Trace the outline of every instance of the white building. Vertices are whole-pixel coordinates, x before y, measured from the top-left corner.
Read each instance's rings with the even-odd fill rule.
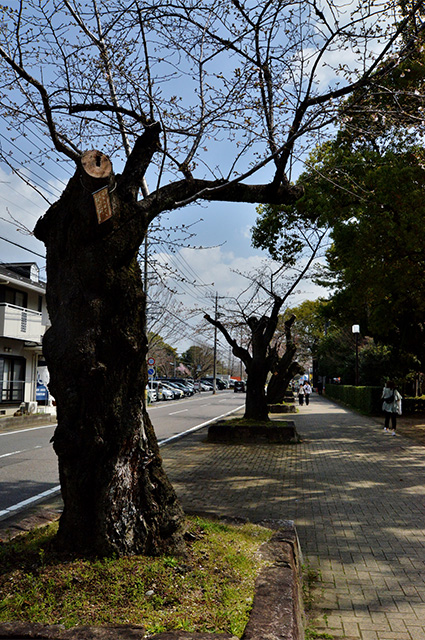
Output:
[[[15,263],[13,264],[0,264],[0,415],[12,414],[24,403],[27,411],[32,413],[39,409],[46,411],[53,403],[47,392],[48,373],[42,354],[42,338],[50,323],[48,318],[45,295],[46,285],[39,280],[39,269],[35,263]]]

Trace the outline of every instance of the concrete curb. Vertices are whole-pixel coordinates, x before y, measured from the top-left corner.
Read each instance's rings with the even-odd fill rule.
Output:
[[[40,426],[49,425],[54,425],[57,421],[56,414],[44,414],[31,415],[17,416],[12,416],[0,417],[0,433]]]

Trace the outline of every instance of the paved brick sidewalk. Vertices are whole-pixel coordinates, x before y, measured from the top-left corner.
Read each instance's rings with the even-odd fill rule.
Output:
[[[292,416],[303,439],[303,444],[290,446],[234,445],[207,444],[203,430],[162,449],[165,467],[186,509],[247,517],[253,521],[268,517],[295,520],[305,561],[320,570],[323,586],[322,604],[326,612],[322,628],[335,638],[370,640],[425,640],[425,448],[405,438],[384,433],[377,422],[350,412],[321,397],[313,396],[308,407],[302,407],[299,414]]]

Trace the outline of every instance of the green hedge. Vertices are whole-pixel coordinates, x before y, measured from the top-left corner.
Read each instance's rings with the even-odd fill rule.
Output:
[[[381,400],[382,392],[382,387],[343,385],[327,384],[325,391],[326,396],[339,401],[367,415],[377,415],[381,413],[382,409],[382,404]]]
[[[382,393],[382,387],[358,387],[350,385],[344,385],[326,384],[325,395],[357,410],[367,415],[379,415],[382,411],[382,403],[381,399]],[[404,397],[402,401],[402,412],[404,415],[425,414],[425,396],[420,397]]]

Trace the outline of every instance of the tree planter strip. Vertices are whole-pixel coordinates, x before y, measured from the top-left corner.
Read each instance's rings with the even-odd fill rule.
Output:
[[[268,425],[231,425],[227,422],[219,422],[210,426],[208,430],[208,441],[218,443],[235,443],[235,442],[252,444],[257,443],[281,444],[298,443],[300,440],[293,421],[287,421],[283,424],[276,425],[272,423]]]

